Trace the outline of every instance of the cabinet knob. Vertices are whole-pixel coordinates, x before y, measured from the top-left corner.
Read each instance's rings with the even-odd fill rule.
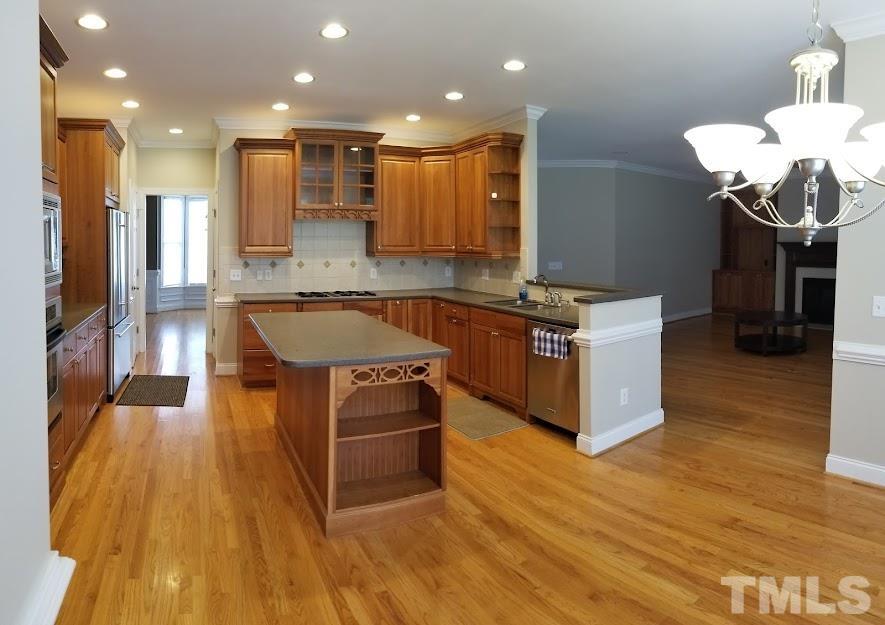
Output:
[[[56,461],[52,464],[51,469],[52,471],[57,470],[60,466],[61,462],[60,461]]]
[[[271,364],[264,364],[265,368],[272,368],[276,365],[273,363],[269,363]]]
[[[72,348],[68,347],[64,347],[63,350],[64,352],[68,352],[69,353],[74,351]]]

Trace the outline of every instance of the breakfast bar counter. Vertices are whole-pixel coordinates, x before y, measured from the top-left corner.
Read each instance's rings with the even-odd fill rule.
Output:
[[[251,314],[250,320],[278,362],[276,430],[302,484],[307,498],[326,537],[387,527],[444,510],[445,487],[446,362],[451,350],[354,311],[297,312]]]

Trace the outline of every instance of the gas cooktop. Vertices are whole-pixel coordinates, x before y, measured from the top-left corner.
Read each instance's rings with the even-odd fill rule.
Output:
[[[295,295],[301,298],[326,298],[349,297],[375,297],[377,293],[369,291],[340,291],[322,292],[314,291],[312,292],[296,292]]]

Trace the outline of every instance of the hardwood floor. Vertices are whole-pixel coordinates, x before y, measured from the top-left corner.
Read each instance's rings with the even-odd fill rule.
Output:
[[[234,377],[215,378],[203,349],[203,328],[199,312],[157,315],[148,336],[151,353],[138,367],[142,372],[187,373],[192,379],[185,408],[106,407],[98,415],[52,514],[52,546],[78,563],[58,621],[59,625],[267,624],[581,624],[880,623],[885,616],[885,491],[823,474],[828,438],[831,338],[813,331],[808,354],[767,358],[733,351],[728,320],[703,318],[666,325],[664,332],[664,426],[594,460],[575,453],[573,439],[537,425],[476,442],[449,429],[447,512],[394,529],[331,540],[323,539],[272,428],[274,391],[241,389]],[[730,614],[730,590],[719,581],[725,575],[820,576],[822,602],[841,599],[836,586],[843,575],[865,575],[872,585],[872,611],[866,615],[759,615],[756,591],[747,591],[747,614]]]

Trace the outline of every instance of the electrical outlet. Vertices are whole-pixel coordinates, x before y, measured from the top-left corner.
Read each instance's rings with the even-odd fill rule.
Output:
[[[521,282],[521,272],[519,271],[514,271],[512,275],[512,282],[518,284]]]
[[[548,262],[548,270],[553,271],[561,271],[563,268],[563,262],[561,261],[552,261]]]
[[[625,387],[620,389],[620,406],[626,406],[629,402],[629,388]]]
[[[256,271],[256,278],[259,282],[264,280],[264,271],[260,268],[259,267]]]
[[[453,269],[452,267],[447,265],[444,269],[444,276],[447,277],[452,277],[453,273]]]
[[[487,268],[483,268],[482,271],[481,276],[482,280],[489,280],[490,278],[489,273],[489,269]]]
[[[268,268],[264,270],[264,279],[267,280],[272,280],[272,268]]]
[[[872,313],[873,317],[885,317],[885,296],[873,296],[873,304]]]
[[[230,272],[230,281],[241,281],[242,279],[242,270],[240,269],[231,269]]]
[[[378,272],[377,268],[373,267],[371,268],[370,269],[370,279],[375,280],[379,279],[378,278]]]

